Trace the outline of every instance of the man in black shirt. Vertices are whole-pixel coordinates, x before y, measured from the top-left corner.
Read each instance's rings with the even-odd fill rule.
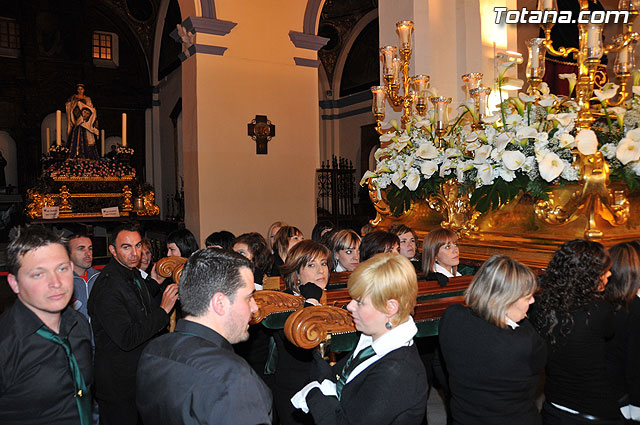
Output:
[[[251,262],[238,254],[215,249],[203,249],[192,254],[184,267],[180,281],[180,297],[182,310],[187,316],[179,320],[174,333],[164,335],[150,342],[144,350],[140,359],[137,380],[137,398],[138,408],[145,424],[163,425],[182,424],[252,425],[271,424],[272,395],[269,389],[244,359],[235,354],[231,345],[248,339],[249,320],[257,308],[253,295],[255,290]]]
[[[85,317],[68,306],[73,293],[73,267],[61,238],[52,232],[40,226],[31,226],[22,230],[8,246],[7,257],[9,271],[8,282],[18,298],[13,306],[0,317],[0,423],[5,425],[14,424],[91,424],[91,388],[92,380],[90,327]]]
[[[168,285],[162,296],[160,306],[154,300],[154,296],[160,293],[160,286],[152,280],[142,278],[137,268],[140,258],[143,239],[135,226],[122,226],[113,231],[113,238],[109,248],[112,258],[102,271],[93,288],[88,300],[88,311],[92,321],[95,343],[95,378],[96,392],[100,413],[100,424],[105,425],[134,425],[139,423],[135,400],[135,380],[139,357],[145,345],[168,325],[170,313],[177,298],[177,284]]]

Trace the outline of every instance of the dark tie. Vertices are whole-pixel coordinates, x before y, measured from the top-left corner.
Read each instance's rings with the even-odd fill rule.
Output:
[[[42,337],[57,344],[61,345],[64,350],[68,360],[75,391],[74,395],[80,417],[81,425],[90,425],[93,423],[92,418],[92,404],[90,394],[87,393],[87,389],[81,372],[75,357],[67,340],[61,338],[44,325],[35,332]]]
[[[349,376],[356,367],[363,362],[376,354],[371,345],[364,349],[359,352],[355,357],[351,356],[343,368],[336,385],[337,398],[340,400],[343,387],[345,386]]]

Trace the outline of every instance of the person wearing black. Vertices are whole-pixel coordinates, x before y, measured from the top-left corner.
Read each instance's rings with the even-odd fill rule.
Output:
[[[170,312],[176,302],[178,289],[176,284],[168,285],[163,294],[160,306],[152,300],[160,290],[160,286],[151,279],[142,279],[137,267],[140,259],[142,245],[140,233],[136,227],[124,225],[115,229],[109,249],[113,257],[101,273],[89,297],[88,310],[92,320],[95,342],[95,375],[96,395],[100,411],[100,423],[104,425],[126,425],[139,423],[135,400],[135,380],[139,357],[145,345],[168,325]]]
[[[612,259],[611,276],[605,290],[605,298],[613,305],[616,329],[614,338],[607,343],[607,370],[616,395],[621,412],[630,424],[640,424],[640,368],[637,363],[640,357],[640,245],[635,241],[616,244],[608,250]]]
[[[406,257],[390,253],[377,255],[360,265],[349,277],[348,288],[352,300],[347,307],[353,317],[356,329],[362,333],[354,351],[324,373],[321,378],[308,384],[293,397],[292,403],[298,408],[311,413],[316,425],[420,425],[424,419],[427,401],[427,376],[413,341],[417,328],[410,315],[415,307],[418,289],[415,269]],[[317,359],[320,365],[328,368],[323,359]]]
[[[487,260],[476,274],[466,293],[465,300],[469,307],[454,305],[447,308],[439,324],[440,351],[443,365],[448,375],[451,394],[451,409],[453,424],[494,425],[539,425],[542,420],[535,404],[535,392],[546,361],[546,345],[526,318],[529,305],[534,302],[533,295],[536,289],[536,278],[527,267],[509,257],[497,255]]]
[[[68,305],[73,293],[73,267],[61,238],[45,228],[38,226],[31,226],[20,231],[7,248],[8,282],[17,299],[12,307],[0,316],[0,421],[3,425],[22,424],[35,424],[92,425],[91,406],[92,366],[90,326],[86,318]]]
[[[277,359],[273,391],[278,415],[282,425],[314,424],[311,416],[295,409],[291,403],[291,397],[301,388],[311,380],[310,369],[313,362],[313,351],[295,347],[286,337],[283,330],[274,333],[274,338],[277,351]],[[329,251],[323,244],[310,240],[305,240],[296,244],[289,252],[281,269],[282,274],[288,293],[305,297],[305,306],[312,308],[320,302],[329,277],[328,261],[329,257]]]
[[[181,276],[180,297],[186,318],[178,320],[175,332],[164,335],[150,342],[143,351],[137,374],[137,402],[140,414],[145,424],[161,425],[190,424],[247,425],[271,424],[272,393],[247,363],[233,352],[232,344],[247,340],[250,317],[258,308],[253,298],[254,286],[251,263],[238,254],[217,249],[203,249],[191,255],[184,268]]]
[[[553,257],[540,282],[542,290],[531,313],[532,322],[548,345],[548,359],[546,367],[545,396],[542,413],[544,425],[565,424],[569,425],[588,424],[609,425],[620,424],[620,413],[615,393],[608,379],[606,368],[606,344],[615,334],[613,307],[603,299],[603,292],[610,276],[611,259],[602,245],[596,242],[583,240],[573,240],[563,244]]]

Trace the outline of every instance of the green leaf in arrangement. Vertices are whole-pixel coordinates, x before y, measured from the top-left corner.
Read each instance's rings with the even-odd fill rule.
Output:
[[[474,205],[476,210],[484,213],[492,209],[496,209],[513,199],[522,190],[526,187],[527,177],[520,174],[512,181],[508,183],[500,177],[496,179],[493,185],[485,186],[476,189],[473,193],[470,200],[471,205]]]

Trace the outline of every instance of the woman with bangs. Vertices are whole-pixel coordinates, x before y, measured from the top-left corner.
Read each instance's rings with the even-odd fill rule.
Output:
[[[448,373],[451,396],[450,406],[454,424],[495,425],[537,425],[542,422],[535,403],[535,391],[546,361],[546,347],[543,340],[526,318],[529,305],[534,302],[533,295],[537,287],[536,278],[526,266],[506,256],[495,255],[485,262],[475,276],[465,295],[467,306],[455,305],[448,307],[439,323],[440,350],[443,368]]]
[[[604,291],[611,273],[611,257],[600,243],[584,240],[573,240],[563,244],[553,257],[540,282],[542,290],[532,312],[532,322],[547,344],[548,354],[544,392],[545,400],[541,411],[544,425],[565,424],[583,424],[616,425],[621,423],[617,400],[606,371],[606,344],[614,336],[615,326],[613,306],[604,299]]]
[[[303,386],[311,380],[310,376],[313,359],[313,350],[307,350],[296,347],[285,338],[284,331],[280,330],[274,334],[277,352],[277,360],[273,390],[275,403],[278,415],[282,425],[314,424],[312,418],[295,409],[291,403],[291,397]],[[281,272],[285,283],[287,293],[304,297],[306,306],[319,305],[329,277],[328,259],[330,254],[328,249],[323,245],[312,240],[304,240],[292,247],[288,254],[285,262],[281,268]]]
[[[417,244],[418,238],[416,232],[410,227],[404,224],[395,223],[389,227],[389,232],[398,236],[400,242],[399,249],[399,253],[409,259],[415,267],[417,271],[422,272],[422,264],[418,253]]]
[[[360,263],[360,250],[361,238],[354,230],[339,230],[333,234],[329,240],[329,249],[331,250],[332,266],[332,272],[352,272]]]
[[[304,240],[304,235],[297,227],[285,225],[279,229],[275,235],[272,247],[273,249],[273,266],[271,272],[271,276],[282,276],[280,270],[281,266],[285,263],[288,252],[298,243]]]
[[[420,425],[425,417],[428,384],[425,370],[413,341],[417,328],[411,316],[416,304],[417,290],[417,279],[415,270],[408,259],[399,254],[377,254],[361,264],[349,277],[348,288],[352,300],[346,308],[351,312],[357,330],[362,333],[354,351],[337,363],[322,382],[316,381],[310,383],[295,395],[291,402],[297,407],[312,414],[316,425]]]
[[[438,228],[429,232],[425,237],[422,248],[422,257],[423,275],[427,276],[431,273],[440,273],[449,278],[462,275],[456,270],[459,263],[459,250],[457,244],[457,235],[449,229]]]
[[[629,424],[640,423],[640,367],[636,364],[640,358],[640,245],[636,241],[620,243],[615,245],[608,250],[612,261],[611,276],[605,289],[604,296],[614,307],[615,329],[615,338],[608,343],[607,350],[608,373],[616,395],[621,412]]]

